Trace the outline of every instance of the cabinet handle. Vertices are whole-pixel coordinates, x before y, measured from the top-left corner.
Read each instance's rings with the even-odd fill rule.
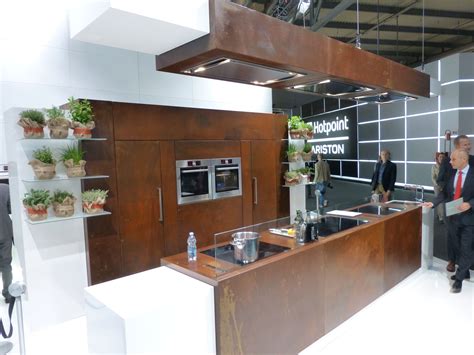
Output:
[[[163,208],[162,197],[162,193],[161,188],[157,188],[159,195],[159,210],[160,208],[159,222],[163,222]]]
[[[257,205],[258,203],[258,182],[257,177],[253,177],[252,179],[253,181],[254,197],[254,202],[253,200],[254,205]]]

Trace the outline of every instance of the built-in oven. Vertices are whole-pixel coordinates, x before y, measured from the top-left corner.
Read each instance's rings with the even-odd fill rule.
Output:
[[[211,164],[211,160],[204,160],[182,160],[176,161],[177,193],[178,204],[183,204],[213,199],[212,198],[212,187],[211,183],[212,177]]]
[[[213,197],[214,199],[242,195],[241,166],[241,159],[237,157],[232,158],[228,158],[212,159],[212,181]]]

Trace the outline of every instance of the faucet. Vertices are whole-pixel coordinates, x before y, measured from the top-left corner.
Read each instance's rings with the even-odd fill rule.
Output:
[[[424,186],[422,185],[408,185],[408,184],[404,186],[405,191],[406,190],[411,190],[415,192],[415,201],[418,202],[424,202]],[[421,195],[419,195],[419,191],[421,191]]]

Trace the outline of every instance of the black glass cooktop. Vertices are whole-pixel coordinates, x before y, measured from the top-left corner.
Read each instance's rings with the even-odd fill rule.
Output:
[[[371,214],[382,215],[387,215],[401,211],[403,210],[399,208],[388,207],[382,206],[367,205],[359,208],[355,210],[354,211]]]
[[[325,216],[315,223],[317,235],[319,237],[326,237],[332,234],[352,228],[357,226],[362,225],[369,222],[367,220],[353,219],[345,218],[341,217]]]
[[[242,263],[236,260],[234,256],[233,246],[229,244],[222,246],[203,251],[201,253],[223,260],[227,262],[235,264],[242,265]],[[264,242],[261,241],[259,244],[258,260],[266,258],[270,256],[275,255],[290,249],[290,248],[285,247]]]

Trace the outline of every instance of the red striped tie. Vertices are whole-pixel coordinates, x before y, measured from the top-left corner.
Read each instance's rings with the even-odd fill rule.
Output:
[[[458,175],[456,183],[454,198],[454,200],[458,199],[461,197],[462,185],[462,170],[458,170]]]

